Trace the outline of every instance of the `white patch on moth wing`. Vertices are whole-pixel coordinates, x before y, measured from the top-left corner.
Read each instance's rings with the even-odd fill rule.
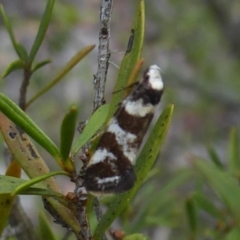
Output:
[[[98,178],[96,178],[97,183],[101,185],[102,184],[106,184],[104,183],[110,182],[119,181],[120,177],[121,176],[114,176],[110,177],[107,177],[102,179]]]
[[[160,70],[162,70],[156,65],[151,65],[147,74],[149,77],[149,84],[150,84],[152,89],[158,90],[162,90],[164,88],[164,84],[162,80],[162,78],[160,74]]]
[[[86,188],[84,187],[79,187],[77,190],[77,195],[79,200],[87,200],[87,193],[88,195]]]
[[[116,156],[110,152],[105,149],[105,148],[103,149],[97,149],[93,155],[92,156],[89,162],[88,166],[92,164],[96,164],[100,162],[102,162],[106,159],[109,158],[112,160],[117,160]]]
[[[123,104],[126,112],[130,115],[138,117],[144,117],[148,114],[154,112],[155,107],[151,104],[150,103],[145,105],[144,106],[143,101],[144,100],[140,99],[136,101],[129,101],[129,99],[125,99],[127,100],[124,100]]]
[[[133,147],[129,147],[134,145],[132,144],[136,139],[137,138],[136,135],[123,130],[119,125],[115,117],[113,119],[108,127],[107,132],[110,132],[114,134],[116,138],[117,143],[122,147],[123,154],[125,155],[132,164],[135,162],[137,152],[137,148]]]

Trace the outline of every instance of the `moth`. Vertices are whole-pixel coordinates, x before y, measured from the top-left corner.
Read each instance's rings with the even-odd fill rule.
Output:
[[[95,195],[98,194],[105,194],[120,193],[128,190],[132,188],[136,180],[136,176],[133,168],[137,155],[145,134],[152,120],[156,106],[159,104],[164,89],[164,85],[160,73],[160,68],[156,65],[152,65],[147,69],[143,75],[143,79],[123,101],[104,131],[100,138],[96,149],[89,161],[86,167],[86,171],[84,177],[84,186],[86,187],[87,191]]]

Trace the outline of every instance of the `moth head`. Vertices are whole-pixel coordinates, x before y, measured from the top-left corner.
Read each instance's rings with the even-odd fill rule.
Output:
[[[147,71],[145,73],[145,78],[148,83],[149,87],[150,88],[154,90],[159,91],[163,90],[164,86],[160,72],[162,70],[156,65],[151,65]]]

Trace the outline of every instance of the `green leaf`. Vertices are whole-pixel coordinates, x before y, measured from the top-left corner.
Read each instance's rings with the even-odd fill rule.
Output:
[[[25,60],[23,57],[23,51],[22,53],[23,46],[21,44],[17,43],[17,42],[14,35],[11,23],[8,17],[7,16],[2,4],[0,4],[0,11],[3,18],[4,23],[9,35],[14,48],[16,52],[20,59]]]
[[[25,133],[18,127],[14,124],[6,117],[0,112],[0,128],[3,136],[14,159],[19,163],[26,173],[31,179],[40,176],[49,172],[49,169],[29,139],[28,135]],[[74,232],[77,237],[80,238],[80,229],[79,224],[75,216],[66,206],[62,204],[63,200],[58,198],[52,197],[44,197],[45,201],[56,213]],[[54,178],[49,178],[40,183],[47,189],[52,190],[61,194],[61,190]]]
[[[103,105],[95,111],[88,121],[88,122],[83,131],[79,136],[74,144],[71,152],[74,155],[79,151],[81,147],[89,141],[93,136],[103,125],[106,121],[107,116],[109,109],[109,104],[104,104],[106,105]]]
[[[52,60],[46,60],[42,61],[36,64],[32,69],[32,73],[36,71],[40,68],[52,62],[50,61]]]
[[[33,182],[30,181],[32,180],[26,180],[14,177],[2,175],[0,175],[0,195],[5,194],[11,194],[11,196],[15,195],[11,193],[13,193],[15,192],[18,194],[31,195],[51,196],[59,198],[63,198],[63,195],[61,194],[46,188],[45,186],[40,183],[37,184]],[[17,189],[21,191],[17,192],[16,192],[16,188]],[[27,187],[22,188],[22,186],[29,186],[26,188]],[[31,185],[36,184],[33,186]]]
[[[63,120],[61,127],[61,132],[60,147],[60,151],[62,156],[63,164],[65,164],[67,160],[68,161],[72,144],[73,139],[76,128],[76,124],[78,112],[75,106],[72,106],[70,109],[69,113],[66,114]]]
[[[240,188],[237,179],[224,172],[220,170],[215,166],[204,160],[200,159],[195,159],[194,164],[196,167],[198,172],[199,172],[203,175],[204,179],[206,179],[211,186],[213,190],[217,192],[222,198],[226,206],[226,208],[230,210],[231,214],[231,216],[235,218],[238,223],[240,223]]]
[[[193,172],[189,171],[180,171],[182,172],[178,172],[177,175],[172,178],[171,179],[170,181],[163,186],[159,192],[159,194],[161,194],[163,196],[184,183],[185,182],[189,180],[189,179],[193,177]]]
[[[2,231],[3,231],[8,221],[12,208],[15,198],[16,197],[12,197],[10,194],[6,193],[0,195],[0,211],[1,215],[0,220],[0,236],[2,235]],[[14,160],[9,164],[9,165],[6,171],[5,176],[12,176],[17,178],[20,177],[21,173],[21,169],[18,163]],[[0,185],[3,184],[0,178]]]
[[[1,237],[2,233],[6,226],[8,221],[9,215],[11,212],[12,206],[14,202],[15,198],[13,197],[9,194],[0,194],[0,210],[1,214],[0,223],[0,235]]]
[[[114,89],[114,93],[112,98],[108,116],[108,119],[110,119],[116,111],[117,107],[118,107],[118,103],[120,103],[124,97],[125,93],[124,91],[118,91],[122,89],[123,89],[127,86],[128,80],[133,70],[141,56],[142,52],[144,36],[145,26],[145,8],[144,1],[142,0],[140,2],[137,10],[134,17],[134,21],[132,27],[132,32],[131,39],[129,42],[131,41],[131,51],[126,53],[122,61],[119,72],[117,81]]]
[[[233,128],[231,131],[230,135],[229,152],[229,172],[235,176],[239,176],[240,174],[240,159],[239,148],[240,146],[238,136],[237,128]]]
[[[175,189],[193,177],[193,173],[190,171],[181,171],[176,174],[170,181],[163,185],[157,192],[155,186],[151,186],[149,184],[147,189],[144,189],[144,195],[141,197],[146,199],[145,203],[140,202],[134,203],[137,205],[141,204],[141,208],[137,212],[134,217],[134,219],[131,224],[127,224],[124,228],[126,232],[137,232],[142,231],[140,230],[149,226],[155,225],[170,224],[166,221],[172,221],[169,219],[169,215],[176,211],[176,203],[175,199],[174,190]],[[149,198],[149,196],[154,196],[153,198]]]
[[[43,181],[44,180],[56,175],[67,175],[69,174],[63,171],[57,171],[55,172],[51,172],[40,176],[32,179],[16,187],[12,193],[12,196],[19,194],[20,192],[24,192],[24,190],[29,188],[31,186],[35,184]]]
[[[207,151],[208,149],[208,153],[210,157],[210,158],[214,164],[218,167],[223,170],[224,168],[224,167],[221,161],[214,148],[210,146],[208,146]]]
[[[52,230],[52,226],[49,224],[49,220],[44,213],[44,212],[41,211],[39,214],[39,218],[38,216],[39,222],[39,234],[41,238],[41,239],[52,240],[56,240],[56,239]]]
[[[129,235],[123,238],[123,240],[147,240],[147,239],[144,235],[140,234],[133,234]]]
[[[26,107],[30,107],[28,106],[33,103],[35,100],[48,91],[60,81],[68,72],[92,50],[95,46],[96,45],[90,45],[80,50],[77,54],[72,57],[68,63],[64,66],[53,80],[49,82],[50,83],[41,90],[33,97],[30,99],[26,105]]]
[[[49,169],[30,140],[27,134],[24,132],[4,115],[0,112],[0,129],[3,137],[13,158],[21,167],[25,172],[31,179],[40,176],[49,172]],[[49,183],[47,185],[52,189],[58,189],[55,181],[49,181],[52,179],[48,179]],[[16,168],[16,172],[18,171]]]
[[[151,132],[146,143],[141,152],[138,158],[136,163],[135,170],[137,178],[135,185],[131,190],[121,194],[116,195],[110,204],[108,210],[103,216],[96,229],[94,233],[94,239],[98,240],[111,224],[114,220],[122,211],[126,206],[134,195],[138,189],[146,179],[148,173],[152,167],[155,161],[157,156],[166,136],[170,123],[173,111],[173,105],[169,105],[171,106],[166,107],[159,118]]]
[[[61,158],[59,150],[49,137],[31,120],[29,116],[27,116],[25,112],[24,112],[11,100],[6,96],[1,93],[0,94],[0,109],[2,112],[4,114],[17,125],[23,130],[37,142],[47,151],[59,162]]]
[[[240,228],[238,227],[233,229],[230,231],[231,232],[227,234],[226,238],[223,239],[228,240],[236,240],[240,239]]]
[[[52,13],[55,1],[56,0],[48,0],[47,3],[46,7],[39,26],[37,35],[35,39],[32,47],[30,53],[29,57],[28,62],[30,65],[32,63],[41,45],[46,33],[50,20]]]
[[[193,199],[189,198],[188,198],[185,203],[185,207],[187,215],[188,221],[189,226],[191,234],[191,238],[196,235],[197,227],[197,210],[194,202]]]
[[[199,208],[205,211],[210,215],[214,217],[219,218],[223,220],[224,220],[224,217],[221,211],[214,205],[212,201],[211,201],[203,195],[200,193],[197,192],[193,193],[191,197],[195,202]]]
[[[13,61],[5,70],[2,75],[2,78],[4,78],[10,74],[12,72],[17,69],[24,69],[25,64],[22,60],[18,59],[18,60]]]
[[[17,43],[17,46],[18,54],[20,58],[21,59],[25,62],[27,62],[28,56],[27,50],[25,48],[21,43]]]

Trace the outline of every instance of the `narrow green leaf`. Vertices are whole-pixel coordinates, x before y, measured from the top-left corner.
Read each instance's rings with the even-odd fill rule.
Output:
[[[134,19],[132,26],[131,32],[131,36],[129,40],[129,45],[126,53],[122,61],[119,72],[117,81],[114,90],[115,94],[114,92],[109,110],[108,119],[110,119],[116,111],[119,102],[121,102],[124,97],[125,93],[124,91],[118,91],[122,89],[123,89],[127,86],[128,80],[134,68],[141,56],[142,52],[144,36],[145,26],[145,7],[144,2],[145,1],[141,0],[139,4],[138,8],[135,14]]]
[[[23,192],[19,192],[18,195],[34,195],[44,197],[53,197],[53,198],[58,200],[60,203],[60,198],[61,200],[61,202],[66,200],[64,198],[65,196],[57,192],[55,192],[50,189],[48,189],[38,188],[34,186],[27,189],[23,189],[25,190]]]
[[[107,116],[109,109],[109,104],[104,104],[106,105],[103,105],[95,111],[88,121],[88,122],[83,131],[79,136],[74,144],[71,152],[74,155],[79,151],[81,147],[89,141],[93,136],[103,125],[106,121]]]
[[[30,65],[32,63],[41,45],[47,30],[49,24],[53,9],[55,1],[56,0],[48,0],[47,3],[46,7],[39,26],[37,35],[35,39],[32,47],[30,53],[29,57],[28,62]]]
[[[212,201],[211,201],[203,195],[200,193],[196,192],[191,195],[192,198],[195,202],[199,208],[205,211],[210,215],[214,217],[219,218],[223,220],[224,217],[221,211],[214,205]]]
[[[185,203],[185,207],[188,220],[188,222],[191,234],[191,238],[196,235],[197,227],[197,210],[194,202],[193,199],[189,198],[188,198]]]
[[[47,179],[53,176],[60,175],[68,175],[68,173],[63,171],[58,171],[54,172],[51,172],[38,177],[32,179],[16,187],[12,193],[12,196],[19,194],[21,192],[22,192],[26,189],[27,189],[31,186],[37,183],[41,182],[46,179]]]
[[[26,49],[25,48],[21,43],[17,43],[17,46],[18,54],[20,58],[21,59],[25,62],[27,62],[28,58],[28,54]]]
[[[1,93],[0,94],[0,109],[2,112],[4,114],[17,125],[36,141],[57,160],[61,159],[59,150],[49,137],[31,120],[29,116],[27,116],[25,112],[24,112],[11,100],[6,96]]]
[[[0,175],[0,194],[7,193],[12,193],[16,187],[20,186],[20,185],[25,183],[28,181],[20,178],[9,176],[4,175]]]
[[[12,72],[17,69],[23,69],[25,65],[25,64],[22,60],[18,59],[18,60],[13,61],[5,70],[2,75],[2,78],[4,78],[10,74]]]
[[[166,136],[170,123],[173,111],[173,104],[165,108],[155,125],[150,134],[147,141],[140,154],[137,160],[136,164],[135,169],[137,180],[134,187],[130,191],[120,194],[116,195],[112,201],[107,211],[103,216],[96,229],[94,233],[94,239],[98,240],[111,224],[114,220],[122,211],[126,206],[139,188],[145,180],[148,173],[152,167],[155,161],[157,156]]]
[[[19,57],[20,59],[25,60],[20,57],[22,57],[21,53],[21,49],[20,49],[18,44],[15,38],[12,27],[11,23],[9,19],[6,14],[6,13],[2,4],[0,4],[0,11],[3,18],[4,23],[10,37],[12,43],[15,50],[15,51]]]
[[[224,172],[220,170],[215,166],[204,160],[200,159],[197,159],[193,162],[197,169],[197,171],[201,173],[211,186],[213,190],[217,192],[222,198],[226,206],[230,211],[232,216],[235,218],[238,223],[240,223],[240,188],[237,179]]]
[[[49,82],[50,83],[41,90],[33,97],[30,99],[26,105],[26,108],[35,101],[35,100],[48,91],[60,81],[75,65],[80,61],[91,51],[92,51],[95,46],[96,45],[90,45],[80,50],[77,54],[72,57],[68,63],[64,66],[53,80]]]
[[[240,147],[238,135],[237,128],[233,128],[230,133],[229,150],[229,172],[235,176],[239,176],[240,174],[240,156],[239,149]]]
[[[168,182],[158,191],[152,186],[148,186],[148,188],[144,190],[144,195],[143,198],[147,199],[143,203],[139,202],[135,203],[141,205],[141,209],[138,209],[137,213],[135,214],[133,223],[131,225],[127,224],[124,228],[126,232],[138,232],[142,229],[148,227],[148,226],[166,224],[166,216],[173,214],[173,210],[175,212],[176,207],[176,203],[175,199],[174,190],[175,189],[186,182],[193,177],[193,172],[187,170],[185,171],[177,172],[173,178]],[[153,198],[149,198],[149,196],[154,196]]]
[[[210,158],[214,164],[218,167],[223,170],[224,168],[224,167],[221,161],[214,148],[210,146],[208,146],[207,151],[208,149],[208,153],[210,157]]]
[[[31,180],[26,180],[14,177],[2,175],[0,175],[0,195],[5,194],[11,194],[11,196],[11,197],[15,194],[12,194],[15,191],[23,186],[28,185]],[[28,188],[23,188],[16,194],[32,195],[51,196],[61,198],[63,198],[63,195],[61,194],[46,188],[44,185],[40,184],[32,183],[36,185],[33,186],[29,185]]]
[[[73,139],[76,128],[76,124],[78,112],[75,106],[72,106],[70,109],[69,113],[66,114],[63,120],[61,127],[61,132],[60,147],[60,151],[62,156],[63,164],[67,162],[65,161],[68,161],[72,144]]]
[[[18,127],[13,123],[4,115],[0,112],[0,129],[5,140],[11,153],[13,157],[21,166],[29,177],[31,179],[40,176],[49,172],[50,171],[48,167],[39,154],[34,146],[31,142],[27,134],[25,133]],[[63,200],[58,198],[52,197],[45,197],[45,202],[50,205],[50,206],[62,220],[64,222],[72,229],[77,237],[80,238],[80,229],[79,224],[73,212],[69,210],[66,206],[62,204]],[[40,183],[47,189],[52,190],[61,194],[61,190],[54,178],[49,178]],[[58,163],[61,167],[61,161],[58,161]],[[68,169],[65,170],[68,172]]]
[[[175,199],[177,196],[173,194],[169,193],[158,198],[160,195],[155,196],[156,192],[156,190],[151,193],[151,195],[146,196],[146,202],[139,203],[141,207],[141,208],[137,209],[137,213],[134,214],[134,219],[132,224],[130,225],[127,224],[127,218],[126,221],[126,225],[124,229],[126,229],[126,232],[132,233],[133,232],[141,232],[143,228],[144,229],[148,228],[149,227],[165,225],[173,225],[169,222],[173,222],[173,220],[169,219],[169,216],[173,216],[176,211],[176,203]],[[154,198],[150,198],[156,200],[147,202],[148,199],[149,201],[149,196],[154,196]],[[130,207],[130,214],[131,212],[131,205]],[[157,201],[160,200],[159,202]]]
[[[40,68],[52,62],[50,61],[52,60],[46,60],[42,61],[36,64],[32,69],[32,73],[36,71]]]
[[[39,154],[26,133],[22,131],[22,129],[17,126],[7,118],[4,114],[0,113],[0,129],[3,137],[13,158],[21,167],[25,172],[31,179],[40,176],[49,172],[49,169],[44,161]],[[48,186],[53,189],[57,189],[57,186],[51,186],[56,185],[56,181],[50,181],[52,179],[47,179],[49,180]],[[57,161],[60,167],[64,168],[59,158]]]
[[[57,238],[56,239],[52,230],[52,226],[49,224],[49,220],[44,213],[44,212],[41,211],[39,214],[38,221],[39,219],[39,234],[41,238],[41,239],[52,240],[56,240]]]

